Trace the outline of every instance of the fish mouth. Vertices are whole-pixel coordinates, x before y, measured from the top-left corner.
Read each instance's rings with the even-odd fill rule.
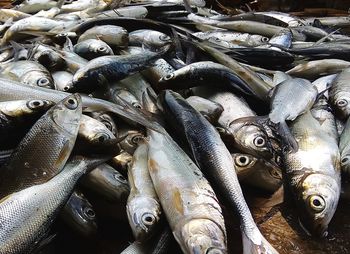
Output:
[[[328,234],[328,230],[327,232],[328,227],[323,225],[321,224],[323,223],[319,223],[315,225],[313,225],[310,223],[305,223],[300,217],[299,220],[299,224],[305,233],[309,236],[313,236],[317,237],[322,238],[326,237]]]

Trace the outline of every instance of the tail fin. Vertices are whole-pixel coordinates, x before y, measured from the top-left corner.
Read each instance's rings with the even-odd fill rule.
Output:
[[[245,234],[243,230],[242,231],[243,254],[278,254],[277,250],[263,237],[258,229],[257,228],[257,232],[253,232],[256,234],[254,238],[254,242],[251,238],[250,240],[246,234]]]
[[[287,146],[294,154],[298,149],[298,144],[291,132],[288,126],[285,121],[281,121],[281,122],[277,124],[276,129],[277,133],[281,138],[285,146]]]

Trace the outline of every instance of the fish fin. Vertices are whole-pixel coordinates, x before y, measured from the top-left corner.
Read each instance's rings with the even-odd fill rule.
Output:
[[[336,30],[323,37],[314,43],[313,46],[315,46],[323,42],[327,39],[331,37],[332,37],[332,35],[338,32],[339,30],[340,32],[340,28]]]
[[[264,208],[269,208],[282,204],[284,201],[285,196],[284,192],[284,188],[282,184],[266,201],[266,199],[262,200],[259,200],[255,203],[254,201],[254,206]]]
[[[22,46],[16,42],[11,40],[12,41],[9,41],[10,44],[14,51],[14,61],[18,61],[19,59],[19,55],[20,49],[21,51],[24,47]]]
[[[257,228],[251,233],[254,234],[254,241],[247,236],[243,230],[241,230],[242,234],[243,254],[278,254],[277,250],[267,241]]]
[[[282,141],[286,147],[286,148],[292,150],[290,151],[294,153],[297,152],[298,148],[298,144],[291,132],[286,122],[284,121],[282,121],[274,125],[276,126],[274,127],[279,137],[280,136],[282,140]],[[273,122],[272,124],[274,124]]]
[[[326,92],[332,87],[330,86],[328,87],[327,88],[323,90],[318,93],[315,101],[318,101],[323,95],[324,97],[325,92]]]
[[[74,52],[74,48],[73,44],[71,40],[68,36],[66,36],[66,40],[63,47],[63,50],[71,52]]]
[[[171,38],[174,44],[175,50],[175,54],[180,60],[184,61],[185,57],[184,51],[183,51],[181,42],[178,34],[176,30],[172,27],[171,30],[172,34]]]

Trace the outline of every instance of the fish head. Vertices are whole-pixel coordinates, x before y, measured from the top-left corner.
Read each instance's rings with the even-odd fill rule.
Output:
[[[250,124],[245,124],[238,126],[234,124],[230,124],[229,130],[234,139],[235,145],[240,150],[259,157],[262,157],[266,159],[270,159],[273,155],[273,150],[272,152],[271,144],[266,134],[262,129],[262,128],[256,125]]]
[[[34,70],[27,73],[21,77],[21,82],[25,84],[27,84],[31,86],[37,86],[51,89],[55,89],[54,82],[52,78],[47,74],[42,72],[43,71],[36,71]]]
[[[121,130],[119,134],[120,136],[118,137],[125,137],[119,144],[122,149],[130,154],[133,154],[137,147],[140,142],[144,140],[145,137],[143,133],[139,131],[135,130],[125,130],[127,131]]]
[[[227,253],[226,244],[226,238],[225,231],[221,228],[214,222],[210,220],[206,219],[192,219],[182,227],[180,234],[175,233],[175,237],[180,243],[184,243],[181,247],[185,253],[200,254],[200,253],[211,254],[222,254]]]
[[[231,154],[234,164],[237,174],[240,180],[244,178],[250,174],[254,170],[254,166],[256,163],[258,159],[255,157],[251,155],[247,154],[235,153],[236,154]]]
[[[113,135],[117,136],[118,131],[117,130],[117,126],[115,122],[112,117],[108,114],[103,112],[94,112],[93,114],[93,118],[97,119],[99,121],[107,127],[113,134]]]
[[[299,190],[299,199],[303,203],[298,205],[300,222],[304,230],[308,233],[316,236],[323,237],[327,235],[328,225],[332,218],[336,210],[340,194],[340,178],[336,180],[333,176],[317,173],[306,175],[306,178],[301,182]]]
[[[79,126],[82,113],[82,109],[81,96],[78,94],[72,94],[59,102],[47,112],[52,114],[52,118],[56,125],[63,129],[68,133],[75,135],[78,131]]]
[[[154,232],[157,227],[160,216],[161,211],[160,209],[160,205],[158,201],[149,197],[142,196],[144,197],[139,197],[134,199],[130,202],[128,202],[127,208],[127,212],[129,223],[133,232],[134,237],[138,240],[144,240],[150,237]]]
[[[347,119],[350,114],[350,94],[346,93],[338,93],[333,102],[336,112],[339,118],[343,119]]]
[[[135,96],[130,92],[126,89],[116,89],[113,94],[114,98],[114,100],[119,102],[120,100],[123,104],[124,101],[128,103],[134,107],[140,109],[142,109],[143,108],[141,104]]]
[[[16,117],[29,116],[42,113],[44,112],[54,105],[54,103],[50,101],[44,100],[20,100],[16,101],[12,101],[2,102],[0,104],[1,112],[7,116]]]
[[[111,48],[104,42],[100,40],[94,40],[93,43],[89,44],[89,50],[96,53],[97,54],[101,56],[106,55],[113,55],[113,52]]]

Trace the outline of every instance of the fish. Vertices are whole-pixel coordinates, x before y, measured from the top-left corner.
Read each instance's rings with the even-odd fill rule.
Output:
[[[21,141],[20,143],[9,159],[8,163],[1,167],[1,171],[3,176],[0,181],[0,198],[10,194],[24,189],[34,185],[42,183],[50,179],[59,173],[63,168],[71,153],[78,134],[79,125],[82,114],[81,98],[78,94],[74,94],[67,97],[48,110],[33,126]]]
[[[91,60],[88,64],[81,68],[74,74],[73,79],[72,86],[65,91],[72,91],[91,92],[99,88],[104,83],[108,81],[117,81],[123,79],[129,75],[147,68],[148,65],[160,57],[159,53],[155,53],[147,51],[141,54],[118,56],[102,56]]]
[[[141,46],[152,51],[155,51],[160,50],[167,45],[172,43],[171,37],[166,34],[153,30],[141,29],[143,30],[137,30],[130,33],[129,34],[129,45],[134,46]]]
[[[69,227],[74,231],[81,235],[85,237],[91,238],[97,234],[98,227],[97,223],[96,214],[91,203],[88,200],[81,191],[75,190],[72,194],[63,208],[59,215],[61,220]]]
[[[329,96],[330,102],[333,108],[335,109],[337,117],[342,120],[346,120],[350,114],[350,107],[349,105],[350,99],[348,98],[349,94],[348,84],[347,81],[349,77],[350,73],[350,68],[346,68],[338,74],[336,78],[333,81],[329,90]]]
[[[237,215],[240,221],[243,247],[243,253],[278,253],[274,248],[264,237],[256,225],[245,200],[240,186],[238,180],[231,155],[216,130],[203,116],[194,109],[178,94],[170,90],[167,90],[161,94],[162,104],[165,114],[166,119],[177,127],[177,135],[181,135],[186,141],[197,164],[211,183],[215,187],[216,191],[222,195],[230,206],[235,209]]]
[[[316,99],[318,92],[316,88],[306,79],[295,78],[293,79],[288,79],[277,85],[272,92],[271,97],[271,102],[270,104],[271,110],[268,116],[269,120],[272,124],[276,126],[277,131],[285,143],[287,147],[293,151],[297,151],[297,144],[295,139],[290,133],[286,120],[290,120],[292,121],[298,116],[302,114],[308,110],[312,107]]]
[[[186,97],[186,101],[194,108],[204,116],[209,122],[213,124],[217,123],[218,120],[220,116],[224,110],[223,106],[216,102],[203,98],[199,96],[191,96],[187,98]]]
[[[34,61],[20,60],[21,61],[12,62],[0,65],[0,76],[5,77],[11,78],[16,81],[32,86],[36,86],[54,89],[55,85],[52,77],[49,71],[42,65]]]
[[[127,30],[122,27],[113,25],[104,25],[100,26],[96,26],[87,30],[79,36],[78,43],[80,43],[86,40],[91,39],[96,39],[101,40],[108,44],[110,46],[122,47],[126,47],[127,46],[129,42],[129,38]]]
[[[0,102],[0,117],[1,121],[0,136],[2,143],[0,146],[1,150],[8,149],[14,149],[38,119],[49,109],[55,104],[51,101],[43,100],[16,100],[14,101],[10,101]]]
[[[339,141],[339,149],[341,157],[341,168],[342,172],[346,175],[350,173],[349,163],[350,161],[350,155],[349,144],[348,140],[349,136],[350,123],[349,119],[348,119],[345,124],[344,128],[341,133]]]
[[[65,90],[65,87],[70,86],[73,78],[73,74],[69,73],[71,72],[63,71],[57,71],[52,73],[52,78],[53,78],[56,89],[56,90],[63,91]]]
[[[98,39],[87,39],[74,45],[74,52],[76,53],[82,57],[88,60],[91,60],[100,56],[110,55],[114,55],[114,53],[112,49],[107,43],[102,40]]]
[[[105,161],[103,158],[93,159],[78,157],[70,161],[61,172],[46,182],[32,186],[11,194],[2,199],[0,203],[0,218],[3,228],[0,233],[1,244],[0,248],[0,252],[10,254],[29,253],[44,236],[55,218],[57,217],[58,213],[66,203],[74,189],[75,184],[84,173],[92,168]],[[18,235],[20,232],[20,238]]]
[[[128,171],[128,179],[130,186],[130,192],[127,203],[126,208],[129,224],[136,240],[141,241],[145,241],[153,235],[159,226],[159,222],[161,217],[161,207],[151,179],[147,163],[148,149],[146,142],[140,142],[133,155],[133,159]]]
[[[85,150],[87,153],[102,154],[109,154],[116,155],[120,152],[120,148],[118,144],[120,140],[116,138],[112,132],[101,122],[90,117],[85,115],[82,115],[80,122],[78,133],[77,145],[81,146],[80,150],[83,151]]]
[[[257,158],[253,156],[248,154],[235,153],[231,154],[237,174],[237,176],[241,183],[246,184],[250,186],[255,187],[268,192],[274,193],[282,184],[282,170],[278,166],[273,164],[270,162],[260,158]]]
[[[308,111],[291,123],[291,132],[298,143],[298,150],[294,153],[284,153],[282,159],[285,166],[284,178],[285,186],[289,188],[294,199],[298,213],[300,223],[302,227],[307,233],[317,237],[326,237],[328,225],[334,215],[338,202],[340,194],[340,156],[337,137],[329,135],[329,128],[335,128],[334,116],[330,113],[325,121],[319,121]],[[317,110],[325,110],[321,108]]]
[[[70,95],[69,93],[58,91],[52,91],[54,90],[38,87],[31,87],[23,85],[17,82],[11,81],[7,79],[0,78],[0,101],[16,100],[21,99],[26,99],[29,97],[33,99],[45,99],[50,101],[57,102],[61,100]],[[122,105],[113,103],[95,98],[91,98],[83,95],[82,97],[82,101],[84,112],[97,110],[100,111],[104,111],[123,116],[128,119],[132,120],[145,125],[150,128],[158,131],[163,132],[163,128],[155,121],[148,116],[134,108],[125,103]]]
[[[210,85],[218,81],[221,81],[216,84],[222,87],[231,88],[235,91],[239,91],[246,94],[253,95],[256,93],[243,80],[228,68],[226,66],[209,61],[199,62],[193,63],[177,70],[161,78],[158,83],[158,89],[170,89],[181,90],[187,88],[204,85]],[[190,79],[192,81],[190,83],[186,83],[185,81]]]
[[[87,174],[83,176],[80,182],[83,187],[88,191],[93,192],[97,194],[102,198],[110,202],[117,203],[125,203],[129,194],[130,190],[129,184],[127,179],[110,165],[103,163],[97,167]]]

